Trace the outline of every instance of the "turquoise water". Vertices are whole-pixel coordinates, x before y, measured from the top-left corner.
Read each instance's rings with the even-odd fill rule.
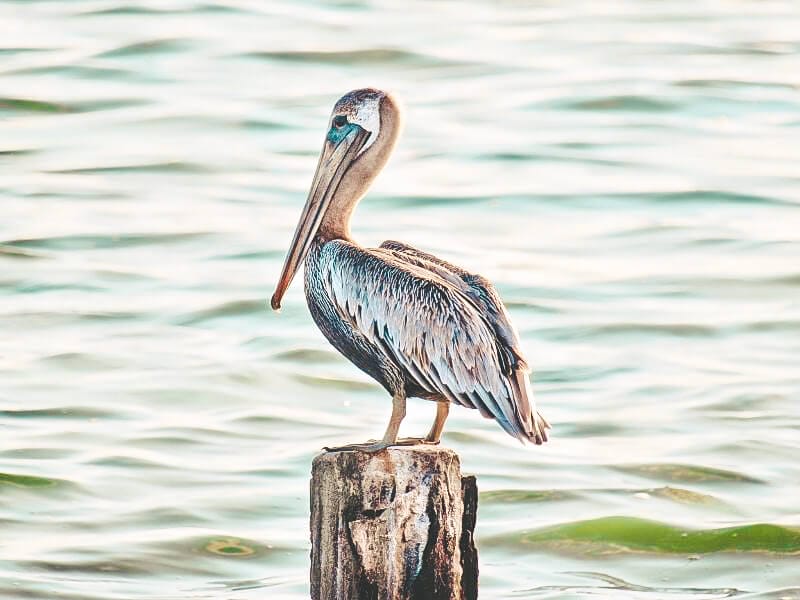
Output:
[[[68,2],[5,2],[0,8],[0,597],[11,599],[299,599],[307,596],[307,498],[310,461],[321,447],[380,435],[391,410],[386,393],[329,347],[312,323],[296,283],[277,316],[266,305],[314,169],[332,102],[347,90],[366,85],[392,88],[406,105],[406,130],[395,155],[356,215],[353,232],[365,245],[398,238],[490,277],[506,300],[535,370],[534,386],[542,411],[554,425],[551,444],[525,448],[470,410],[453,409],[444,437],[481,489],[478,528],[482,598],[800,599],[800,11],[795,1],[273,3],[239,0],[175,1],[75,0]],[[434,415],[430,404],[413,400],[403,434],[424,433]]]

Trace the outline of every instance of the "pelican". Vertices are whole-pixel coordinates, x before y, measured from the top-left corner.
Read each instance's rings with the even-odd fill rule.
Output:
[[[270,305],[276,312],[301,263],[305,263],[305,296],[313,319],[328,341],[344,356],[379,383],[392,397],[392,414],[383,439],[329,449],[377,452],[393,445],[438,444],[451,403],[478,410],[484,417],[495,419],[502,429],[520,441],[541,444],[547,440],[548,423],[536,410],[528,376],[530,370],[520,348],[518,335],[496,290],[488,280],[420,250],[396,241],[386,241],[377,248],[363,248],[352,240],[350,228],[351,214],[391,155],[401,128],[401,111],[395,98],[385,91],[366,88],[347,93],[335,103],[314,178]],[[398,438],[399,425],[405,416],[408,396],[436,401],[436,418],[425,438]]]

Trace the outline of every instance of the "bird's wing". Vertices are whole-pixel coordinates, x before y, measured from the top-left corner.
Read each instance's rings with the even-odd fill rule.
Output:
[[[518,396],[526,399],[532,410],[534,428],[539,427],[545,442],[547,438],[545,430],[551,426],[536,409],[527,375],[531,372],[529,364],[523,355],[516,330],[512,324],[508,313],[498,293],[490,281],[478,274],[471,273],[433,255],[398,241],[388,240],[381,244],[381,248],[393,251],[397,256],[408,262],[438,273],[449,281],[457,280],[457,285],[476,307],[482,312],[494,331],[499,350],[501,367],[517,389],[515,391]]]
[[[405,369],[421,388],[437,393],[457,404],[478,409],[485,416],[494,418],[510,434],[520,439],[540,443],[546,439],[545,423],[535,411],[527,377],[522,369],[508,369],[493,327],[479,305],[451,281],[452,277],[402,259],[390,248],[362,249],[347,241],[335,240],[323,245],[321,259],[326,291],[337,311],[372,343]]]
[[[502,300],[492,284],[485,278],[477,274],[470,273],[459,267],[430,254],[397,241],[388,240],[381,244],[381,248],[393,251],[399,257],[408,262],[448,277],[448,281],[456,280],[463,291],[482,312],[493,328],[502,352],[507,355],[510,368],[520,368],[530,374],[530,368],[522,353],[518,336]]]

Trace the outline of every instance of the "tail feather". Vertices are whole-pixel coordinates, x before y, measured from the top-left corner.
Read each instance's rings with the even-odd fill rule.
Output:
[[[546,419],[537,411],[533,419],[533,431],[528,434],[528,440],[538,445],[540,445],[548,440],[548,436],[546,431],[550,426]]]
[[[515,404],[517,411],[518,430],[520,434],[515,437],[539,445],[549,440],[546,431],[551,426],[536,408],[526,368],[518,368],[514,370],[511,378]]]

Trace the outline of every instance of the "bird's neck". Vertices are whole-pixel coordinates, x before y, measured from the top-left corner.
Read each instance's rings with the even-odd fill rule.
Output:
[[[354,210],[386,163],[394,148],[400,129],[399,112],[390,99],[383,103],[380,110],[381,126],[375,141],[359,155],[345,174],[331,200],[316,235],[325,241],[335,239],[351,240],[350,222]]]
[[[341,197],[341,192],[337,192],[324,216],[317,233],[316,237],[324,241],[339,239],[351,240],[350,221],[355,207],[360,199],[360,196],[354,199]]]

